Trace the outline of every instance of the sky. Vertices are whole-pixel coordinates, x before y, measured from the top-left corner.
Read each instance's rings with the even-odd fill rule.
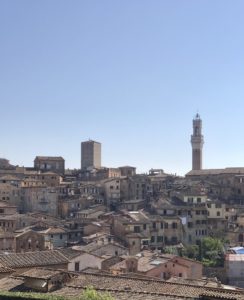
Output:
[[[147,172],[152,168],[160,168],[169,173],[186,174],[191,168],[191,151],[190,136],[192,132],[192,120],[197,111],[201,115],[204,135],[203,168],[244,167],[244,1],[208,0],[89,0],[85,1],[79,0],[0,0],[0,126],[1,130],[0,157],[8,158],[13,165],[33,166],[34,156],[64,156],[67,168],[80,168],[80,142],[92,139],[102,143],[102,165],[108,167],[131,165],[137,167],[138,172]]]

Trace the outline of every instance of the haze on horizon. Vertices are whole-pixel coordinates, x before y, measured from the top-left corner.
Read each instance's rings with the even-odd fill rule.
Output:
[[[151,1],[137,0],[114,1],[110,0],[78,1],[61,1],[1,0],[0,5],[0,100],[1,113],[0,124],[2,129],[0,155],[16,165],[32,166],[36,155],[64,156],[67,168],[80,168],[80,142],[90,138],[102,142],[102,165],[110,167],[129,165],[137,167],[138,172],[147,172],[151,168],[162,168],[168,173],[175,173],[183,175],[191,169],[191,149],[192,119],[198,110],[203,122],[204,145],[203,150],[203,168],[219,168],[244,166],[244,141],[242,137],[244,130],[243,114],[244,108],[244,34],[243,1],[209,0],[199,1],[159,0]]]

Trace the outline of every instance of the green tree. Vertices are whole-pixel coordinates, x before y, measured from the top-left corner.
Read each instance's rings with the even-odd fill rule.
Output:
[[[197,245],[190,245],[186,246],[186,247],[182,249],[182,255],[191,259],[198,259],[199,255],[199,246]]]
[[[96,291],[93,287],[90,287],[86,289],[79,298],[81,300],[114,300],[114,298],[108,293],[101,293]]]
[[[224,260],[224,248],[223,243],[220,239],[209,237],[207,237],[201,240],[201,249],[202,261],[204,265],[214,267],[223,266]]]

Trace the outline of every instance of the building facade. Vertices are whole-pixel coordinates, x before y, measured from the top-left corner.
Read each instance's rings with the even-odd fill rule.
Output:
[[[37,171],[38,170],[45,172],[50,171],[61,174],[64,174],[65,168],[65,160],[61,157],[57,157],[41,156],[37,156],[34,161],[34,167]]]

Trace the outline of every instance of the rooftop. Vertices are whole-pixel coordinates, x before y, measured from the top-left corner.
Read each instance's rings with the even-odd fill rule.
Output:
[[[130,296],[133,299],[154,299],[150,296],[156,296],[156,299],[171,299],[168,297],[176,297],[173,299],[198,299],[202,295],[210,295],[224,299],[230,299],[243,300],[244,294],[243,290],[236,291],[232,290],[228,290],[221,288],[204,287],[191,284],[185,284],[165,282],[165,281],[154,279],[149,279],[127,278],[120,276],[116,276],[101,274],[87,274],[83,273],[75,279],[73,279],[70,283],[66,284],[65,290],[67,294],[71,291],[77,290],[76,293],[80,293],[79,289],[90,286],[101,291],[107,291],[116,295],[115,299],[128,299]],[[124,293],[124,298],[118,298],[116,294]],[[54,293],[59,295],[63,293],[63,289],[62,289]],[[141,294],[140,298],[132,296]]]
[[[76,250],[71,248],[65,248],[63,249],[59,249],[58,251],[69,260],[70,260],[82,254],[84,252],[80,250]]]
[[[35,161],[36,159],[39,160],[48,160],[52,161],[55,160],[64,160],[63,157],[59,156],[58,157],[52,156],[36,156]]]
[[[21,253],[17,253],[1,254],[0,257],[0,263],[2,266],[15,269],[16,268],[32,267],[37,266],[44,266],[61,264],[65,264],[69,262],[70,261],[57,250],[46,250],[48,251],[29,252]]]
[[[192,170],[185,175],[188,176],[193,176],[210,175],[214,175],[227,174],[231,174],[238,175],[243,174],[244,176],[244,167],[229,167],[231,168],[217,169],[208,169],[196,170]]]
[[[57,270],[45,269],[37,268],[35,269],[31,269],[21,274],[21,277],[31,278],[48,279],[52,277],[61,273],[61,271]]]

